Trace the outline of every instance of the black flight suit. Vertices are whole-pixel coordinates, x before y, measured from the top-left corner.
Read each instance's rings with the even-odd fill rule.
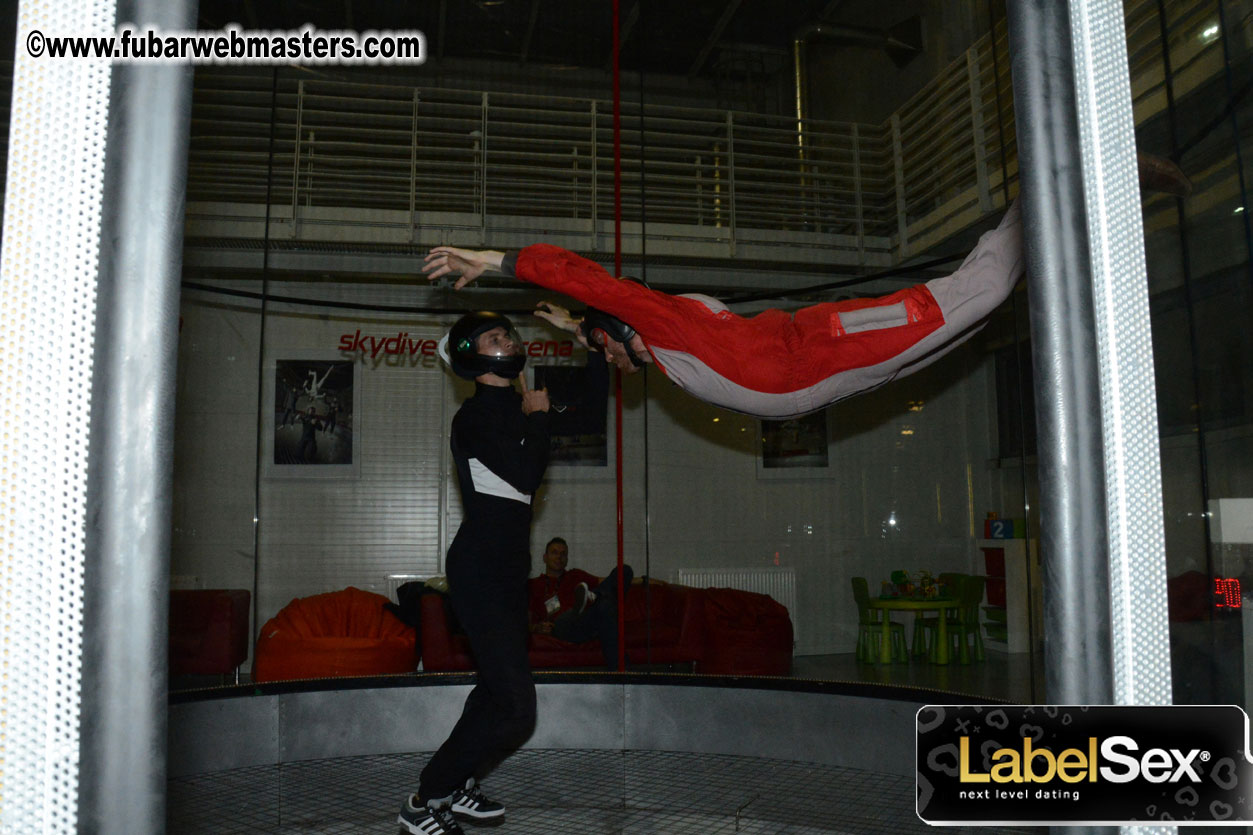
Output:
[[[446,798],[527,738],[533,729],[536,712],[535,690],[527,654],[528,622],[527,580],[530,570],[531,496],[541,483],[549,458],[550,434],[584,430],[589,422],[603,426],[609,375],[603,354],[592,352],[589,357],[582,390],[576,404],[553,404],[551,411],[522,414],[520,394],[512,388],[476,384],[476,393],[462,404],[452,423],[450,446],[458,474],[464,517],[448,553],[446,568],[452,607],[469,640],[478,670],[477,685],[468,696],[461,716],[451,734],[422,771],[418,795],[424,801]]]

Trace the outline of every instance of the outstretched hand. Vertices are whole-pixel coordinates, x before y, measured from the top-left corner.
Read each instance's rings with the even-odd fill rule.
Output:
[[[460,276],[454,285],[454,289],[461,289],[488,270],[500,268],[504,253],[489,250],[481,251],[474,251],[445,246],[436,247],[426,256],[423,271],[431,281],[446,275],[459,272]]]
[[[541,301],[537,306],[534,315],[547,321],[560,329],[574,334],[576,338],[585,348],[589,347],[586,337],[579,329],[583,319],[577,319],[573,317],[569,310],[561,306],[548,301]]]
[[[568,309],[549,301],[540,301],[537,306],[534,315],[549,322],[558,328],[572,333],[576,332],[581,321],[573,317]]]

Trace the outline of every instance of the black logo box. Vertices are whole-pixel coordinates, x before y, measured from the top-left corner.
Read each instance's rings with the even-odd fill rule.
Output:
[[[1236,706],[928,706],[917,711],[917,816],[933,824],[1057,824],[1128,825],[1166,822],[1174,825],[1253,822],[1253,764],[1247,756],[1247,716]],[[1047,781],[1048,761],[1073,748],[1062,760],[1066,781],[1055,771]],[[965,781],[962,766],[963,737],[966,741]],[[1021,782],[1013,782],[1015,758]],[[1095,747],[1096,763],[1088,762]],[[1028,750],[1032,761],[1022,762]],[[1027,776],[1028,765],[1037,779]]]

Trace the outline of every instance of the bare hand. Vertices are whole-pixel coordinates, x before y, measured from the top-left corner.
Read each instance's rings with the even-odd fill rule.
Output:
[[[503,258],[503,253],[489,250],[481,251],[474,251],[444,246],[434,248],[426,257],[423,271],[431,281],[452,273],[460,273],[460,278],[454,283],[454,289],[461,289],[488,270],[500,268]]]
[[[537,306],[534,315],[549,322],[558,328],[572,333],[576,331],[581,320],[573,317],[568,309],[549,301],[541,301]]]
[[[590,347],[584,334],[579,330],[582,320],[574,318],[566,308],[548,301],[543,301],[538,304],[534,314],[538,317],[546,320],[560,329],[574,334],[576,338],[585,348]]]
[[[525,373],[520,375],[522,390],[522,410],[525,416],[537,411],[547,412],[550,408],[549,396],[546,388],[531,390],[528,386]]]
[[[532,625],[532,631],[539,634],[552,634],[553,625],[552,622],[547,621],[543,621]]]

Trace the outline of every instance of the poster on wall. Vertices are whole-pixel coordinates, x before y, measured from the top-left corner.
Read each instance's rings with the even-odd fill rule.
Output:
[[[827,415],[826,410],[801,417],[779,421],[761,420],[761,444],[758,465],[758,477],[804,478],[825,476],[829,462]]]
[[[264,451],[267,475],[293,477],[355,477],[359,470],[359,456],[356,446],[356,405],[355,362],[342,360],[276,359],[270,376],[272,417],[266,436],[271,440]]]
[[[563,422],[569,431],[563,434],[554,431],[551,435],[550,466],[591,467],[606,467],[608,463],[607,440],[607,402],[602,399],[599,403],[585,405],[581,413],[578,406],[569,406],[562,414],[566,416]],[[536,366],[534,370],[534,388],[547,388],[553,404],[576,403],[583,384],[585,368],[581,366]]]

